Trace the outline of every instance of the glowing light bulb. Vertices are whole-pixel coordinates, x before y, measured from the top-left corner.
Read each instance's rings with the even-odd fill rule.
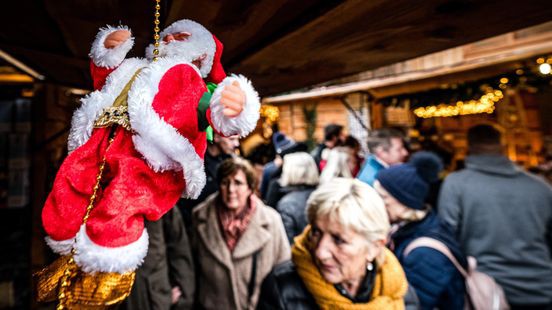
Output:
[[[539,71],[543,74],[548,74],[550,73],[552,68],[550,64],[546,63],[544,63],[539,66]]]

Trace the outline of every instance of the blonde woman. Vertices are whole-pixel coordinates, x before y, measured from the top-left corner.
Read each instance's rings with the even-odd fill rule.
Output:
[[[289,242],[293,244],[293,238],[301,233],[307,224],[307,220],[305,212],[307,200],[318,184],[319,182],[319,173],[315,162],[310,154],[303,152],[299,152],[284,156],[282,174],[279,181],[283,188],[287,188],[287,192],[277,204],[276,209],[281,215]]]
[[[292,260],[276,267],[263,282],[259,309],[404,309],[403,298],[407,290],[407,283],[403,270],[395,257],[384,245],[390,226],[385,208],[381,199],[373,189],[360,181],[353,179],[335,178],[323,184],[312,193],[308,201],[307,216],[309,224],[301,235],[297,236],[292,251]]]

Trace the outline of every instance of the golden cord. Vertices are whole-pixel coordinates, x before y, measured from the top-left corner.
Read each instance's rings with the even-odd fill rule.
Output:
[[[75,277],[77,273],[77,267],[74,261],[73,256],[77,253],[74,246],[71,251],[71,256],[67,264],[67,268],[64,272],[63,276],[61,279],[61,283],[58,295],[59,302],[55,310],[60,310],[67,309],[66,303],[67,291],[71,283],[71,279]],[[102,162],[100,165],[98,174],[96,178],[96,182],[93,188],[93,192],[90,198],[83,221],[83,225],[86,224],[95,202],[105,167],[106,162],[106,158],[105,153],[102,160]],[[114,133],[116,127],[112,127],[107,148],[106,149],[106,153],[112,143],[114,139]]]
[[[162,0],[156,0],[155,11],[154,17],[155,15],[154,24],[154,48],[153,52],[154,58],[153,56],[153,61],[157,61],[158,60],[159,50],[159,41],[160,37],[159,33],[160,29],[159,27],[160,21],[159,22],[160,11],[159,13],[160,7],[160,1]]]

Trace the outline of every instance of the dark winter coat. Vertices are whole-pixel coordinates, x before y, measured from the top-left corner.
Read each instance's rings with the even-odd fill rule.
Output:
[[[261,186],[260,185],[261,198],[266,201],[269,185],[271,180],[272,180],[279,177],[281,173],[281,167],[277,166],[273,160],[265,165],[262,175]]]
[[[290,260],[275,267],[269,275],[265,279],[262,285],[261,294],[257,308],[259,310],[299,310],[320,309],[310,292],[307,290],[292,261]],[[419,304],[415,293],[410,287],[405,298],[405,310],[417,310]]]
[[[136,270],[136,279],[130,295],[118,309],[161,310],[171,309],[172,298],[171,291],[172,287],[179,286],[182,293],[179,301],[172,309],[188,309],[192,307],[195,289],[194,266],[187,235],[178,209],[173,208],[158,221],[154,222],[146,221],[146,227],[149,237],[149,248],[143,264]]]
[[[442,223],[435,213],[431,212],[421,221],[408,223],[391,236],[395,253],[402,265],[409,283],[415,290],[421,304],[421,309],[463,309],[465,289],[464,278],[449,259],[439,251],[425,247],[414,248],[406,257],[402,253],[411,242],[420,237],[428,237],[436,239],[445,244],[464,268],[467,263],[456,242],[449,227]]]
[[[278,178],[273,178],[269,183],[267,195],[266,200],[265,198],[266,205],[275,208],[280,200],[287,194],[292,191],[293,187],[282,186],[280,183],[280,179]]]
[[[293,238],[301,233],[307,224],[307,220],[305,211],[308,198],[315,188],[314,186],[299,186],[301,187],[296,187],[279,201],[276,207],[277,211],[280,213],[286,232],[290,244],[293,244]]]

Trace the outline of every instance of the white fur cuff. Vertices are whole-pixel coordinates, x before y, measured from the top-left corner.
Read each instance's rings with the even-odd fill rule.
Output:
[[[113,32],[119,30],[131,30],[126,26],[121,26],[113,27],[108,25],[104,28],[101,28],[94,41],[89,55],[97,66],[111,68],[117,67],[124,59],[129,50],[134,46],[134,38],[132,36],[120,45],[114,48],[105,48],[104,43],[107,36]]]
[[[257,122],[259,118],[260,102],[258,94],[253,87],[248,79],[241,75],[231,75],[233,76],[226,77],[217,87],[210,101],[211,117],[212,124],[215,130],[226,136],[237,135],[244,137],[255,129]],[[241,89],[246,94],[246,100],[244,109],[238,116],[233,118],[224,116],[223,111],[223,106],[220,102],[221,94],[226,85],[231,85],[234,81],[238,81]]]
[[[87,235],[85,225],[82,225],[77,237],[76,248],[76,253],[74,257],[76,263],[83,271],[88,273],[101,272],[111,272],[124,273],[132,271],[136,269],[140,266],[147,253],[148,245],[148,235],[145,228],[142,234],[138,240],[125,246],[111,248],[98,245],[93,242]]]
[[[57,241],[52,239],[52,238],[48,236],[44,239],[53,252],[62,255],[66,255],[70,254],[71,251],[74,244],[75,238],[73,238],[65,240]]]

